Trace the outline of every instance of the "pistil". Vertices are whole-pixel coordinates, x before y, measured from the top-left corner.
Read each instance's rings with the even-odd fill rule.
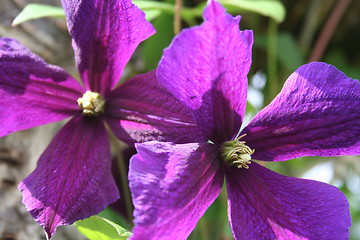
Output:
[[[256,151],[245,144],[247,142],[243,141],[239,141],[240,139],[246,135],[247,134],[245,134],[233,140],[225,142],[221,145],[220,150],[221,157],[225,163],[229,166],[233,166],[234,165],[238,167],[239,168],[243,168],[247,169],[250,167],[247,165],[251,163],[251,155]]]
[[[83,114],[89,116],[97,116],[104,112],[105,101],[99,93],[94,92],[90,91],[86,91],[83,95],[82,97],[77,100],[79,107],[83,110]]]

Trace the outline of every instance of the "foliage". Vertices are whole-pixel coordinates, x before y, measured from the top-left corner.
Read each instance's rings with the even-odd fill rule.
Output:
[[[131,236],[131,233],[127,231],[123,228],[115,223],[111,222],[111,221],[101,217],[97,216],[92,216],[92,217],[82,220],[76,222],[75,225],[78,230],[86,237],[91,240],[124,240]]]

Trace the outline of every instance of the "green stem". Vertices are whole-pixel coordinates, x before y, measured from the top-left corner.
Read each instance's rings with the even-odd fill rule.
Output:
[[[304,22],[302,31],[299,38],[299,46],[303,53],[307,53],[307,52],[311,45],[315,34],[321,21],[321,15],[323,14],[324,6],[326,3],[322,0],[314,0],[309,3],[308,11],[307,9],[306,17]],[[331,1],[327,2],[330,3]]]
[[[131,198],[131,194],[128,185],[129,187],[127,176],[127,170],[126,165],[125,165],[123,156],[120,151],[121,147],[120,146],[116,148],[116,157],[119,169],[121,181],[121,186],[124,193],[124,199],[126,208],[126,212],[128,219],[129,219],[131,223],[133,219],[133,214],[132,216],[133,211],[133,207]]]
[[[200,219],[198,226],[199,226],[200,234],[200,240],[207,240],[209,239],[207,226],[206,221],[203,217],[202,219]]]
[[[181,28],[181,18],[182,4],[182,0],[176,0],[175,3],[174,21],[174,35],[178,34],[180,32]]]
[[[226,180],[225,178],[224,185],[224,186],[218,198],[220,199],[222,208],[221,209],[221,214],[219,214],[218,227],[220,230],[220,234],[218,239],[226,239],[226,226],[230,226],[226,224],[228,221],[227,209],[228,203],[228,197],[226,184]]]

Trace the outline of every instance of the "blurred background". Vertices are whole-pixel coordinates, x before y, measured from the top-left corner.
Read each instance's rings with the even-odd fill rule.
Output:
[[[230,0],[220,0],[233,15],[242,14],[241,29],[253,29],[255,37],[252,68],[249,77],[249,95],[246,119],[249,120],[278,94],[288,76],[300,66],[311,61],[323,61],[334,65],[348,76],[360,80],[360,1],[352,0]],[[34,222],[21,203],[21,195],[16,185],[35,168],[37,159],[59,127],[61,123],[23,131],[0,139],[0,240],[25,239],[45,239],[42,229]],[[64,17],[57,13],[49,17],[27,21],[12,26],[13,20],[29,3],[39,3],[60,7],[60,0],[0,0],[0,36],[15,38],[50,63],[61,66],[74,76],[78,77],[74,62],[70,36],[68,35]],[[201,0],[170,0],[158,1],[134,0],[136,4],[145,11],[157,30],[157,34],[142,43],[128,65],[123,76],[123,81],[134,75],[155,69],[165,47],[167,47],[176,33],[185,28],[202,22],[201,13],[206,2]],[[360,239],[360,156],[347,156],[334,158],[307,157],[278,163],[265,163],[266,167],[285,175],[317,180],[331,184],[339,188],[347,197],[350,203],[353,222],[351,233],[351,240]],[[232,239],[231,231],[227,222],[227,200],[225,190],[209,209],[201,220],[190,238],[203,240]],[[131,204],[124,198],[101,214],[106,217],[131,230]],[[129,157],[135,152],[114,139],[114,172],[120,186],[127,185],[119,172],[125,170]],[[60,227],[54,239],[82,239],[74,227],[64,228]],[[36,19],[36,12],[38,8],[30,10]],[[128,194],[126,189],[121,196]]]

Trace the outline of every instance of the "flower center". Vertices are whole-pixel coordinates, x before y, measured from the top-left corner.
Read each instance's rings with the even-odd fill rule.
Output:
[[[245,134],[233,140],[225,142],[221,145],[220,149],[220,153],[221,157],[225,163],[229,166],[233,166],[234,165],[238,167],[239,168],[243,168],[247,169],[250,167],[247,165],[251,163],[251,155],[256,151],[245,145],[245,141],[239,141],[240,139],[246,135],[247,134]]]
[[[104,112],[105,101],[99,93],[88,91],[86,91],[83,95],[82,97],[77,100],[78,104],[83,111],[83,114],[89,116],[97,116]]]

